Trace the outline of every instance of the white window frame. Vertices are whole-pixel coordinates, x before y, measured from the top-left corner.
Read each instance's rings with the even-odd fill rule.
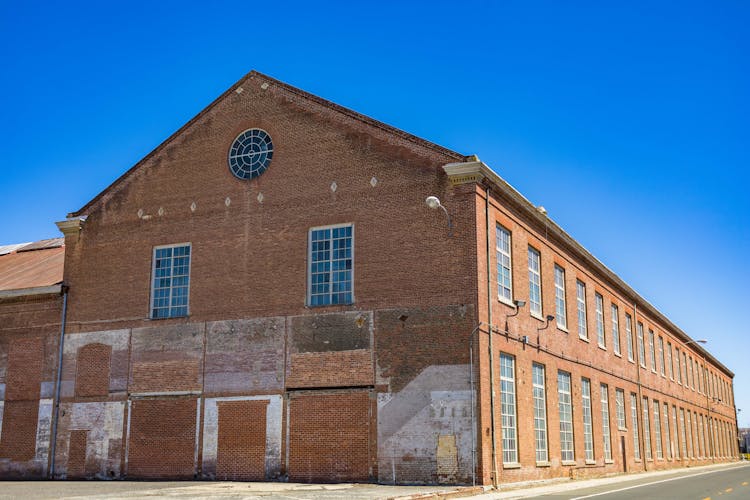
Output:
[[[619,307],[615,304],[611,304],[611,313],[612,329],[613,351],[616,356],[621,356],[621,347],[619,325]]]
[[[664,340],[663,336],[658,336],[658,345],[660,368],[660,372],[662,376],[666,377],[665,362],[664,344]]]
[[[674,380],[674,373],[673,358],[672,345],[670,341],[667,341],[667,360],[669,367],[669,376],[670,380]]]
[[[355,303],[355,227],[354,223],[342,223],[338,224],[319,226],[309,228],[308,233],[307,268],[307,282],[306,303],[307,307],[319,307],[342,306],[350,305]],[[312,304],[312,267],[313,261],[312,257],[313,247],[312,232],[324,230],[331,230],[331,237],[329,241],[333,242],[333,229],[351,227],[351,300],[344,303],[333,303],[332,301],[325,304]],[[333,246],[331,245],[329,249],[331,253],[330,254],[329,262],[333,263]],[[334,293],[332,285],[328,292],[329,301]],[[332,275],[335,271],[331,267],[328,272]],[[331,286],[334,281],[330,281]]]
[[[635,348],[633,340],[632,323],[632,318],[629,313],[625,313],[625,323],[627,347],[627,354],[629,362],[635,363]]]
[[[689,459],[688,448],[688,443],[686,430],[685,423],[686,425],[685,416],[685,412],[684,408],[679,408],[679,422],[680,426],[681,446],[682,455],[684,459]],[[690,448],[692,448],[692,443],[690,443]]]
[[[637,324],[637,335],[638,351],[639,363],[642,368],[646,369],[645,352],[644,325],[639,321]]]
[[[685,427],[687,438],[688,456],[694,459],[696,455],[693,443],[693,428],[691,411],[688,409],[681,408],[681,410],[685,415]]]
[[[644,447],[644,453],[646,460],[653,460],[653,453],[650,428],[651,427],[650,422],[651,408],[649,404],[649,400],[644,396],[642,400],[643,425]]]
[[[597,342],[599,347],[606,350],[606,333],[604,325],[604,315],[603,311],[604,305],[604,301],[603,296],[599,293],[595,291],[595,312],[597,335]]]
[[[672,441],[672,434],[670,431],[669,408],[669,404],[665,402],[663,405],[663,412],[664,428],[665,432],[664,434],[666,451],[666,455],[667,459],[672,459],[674,447]]]
[[[532,390],[534,417],[535,447],[536,459],[537,463],[546,464],[549,460],[547,420],[546,397],[546,368],[543,364],[537,363],[532,363]]]
[[[618,429],[623,431],[627,430],[627,424],[625,406],[625,398],[624,400],[625,393],[623,389],[616,388],[616,416]]]
[[[655,340],[655,334],[653,329],[649,329],[649,338],[648,336],[650,356],[651,370],[654,373],[656,373],[656,363]]]
[[[578,280],[576,282],[576,291],[577,313],[578,330],[579,338],[586,340],[588,340],[586,300],[586,285],[582,281]]]
[[[498,300],[507,304],[513,306],[513,283],[512,260],[512,232],[496,222],[496,264],[498,295]],[[507,287],[501,282],[501,278],[507,271],[508,283]],[[507,250],[503,248],[503,240],[500,235],[507,235]],[[507,259],[507,267],[502,260]],[[507,289],[507,297],[505,296]]]
[[[555,289],[556,324],[558,328],[567,331],[567,313],[565,273],[565,269],[555,263],[554,269]]]
[[[500,376],[501,410],[502,448],[504,465],[513,465],[518,463],[517,408],[515,378],[515,357],[506,353],[500,353]]]
[[[591,401],[591,383],[589,378],[582,377],[581,382],[582,411],[583,421],[583,433],[585,460],[588,463],[595,461],[595,457],[593,433],[592,408]]]
[[[529,309],[531,315],[539,319],[543,319],[543,313],[541,271],[541,255],[540,251],[529,245],[527,254],[528,254],[529,291]]]
[[[190,295],[191,273],[193,254],[191,242],[183,242],[181,243],[155,246],[152,250],[152,256],[150,286],[149,318],[153,320],[157,320],[184,317],[190,316]],[[154,286],[154,282],[156,278],[156,255],[158,250],[181,248],[185,247],[189,248],[188,270],[187,275],[186,298],[187,302],[185,306],[186,311],[185,314],[175,315],[170,314],[163,317],[157,317],[154,315],[155,295],[156,290]],[[166,309],[171,312],[172,293],[175,287],[170,283],[168,301],[170,305]],[[172,259],[172,269],[174,266],[174,251],[169,259]],[[175,277],[170,274],[170,281]],[[176,277],[182,277],[182,275]]]
[[[662,434],[661,423],[661,406],[658,400],[653,400],[654,427],[655,449],[655,455],[657,459],[664,459],[663,448]]]
[[[638,427],[638,410],[637,405],[638,397],[636,393],[630,393],[631,420],[631,424],[633,437],[634,459],[640,461],[641,459],[639,436]]]
[[[600,388],[601,396],[600,400],[601,404],[602,428],[603,446],[605,463],[608,462],[612,462],[612,448],[610,428],[609,409],[608,385],[604,384],[600,384]]]
[[[560,436],[560,441],[561,459],[563,463],[575,463],[575,439],[573,421],[572,388],[572,378],[570,373],[558,369],[558,401]]]

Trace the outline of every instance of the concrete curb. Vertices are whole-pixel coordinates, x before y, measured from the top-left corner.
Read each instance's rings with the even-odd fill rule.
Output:
[[[403,496],[390,497],[386,500],[421,500],[434,499],[438,500],[456,498],[470,497],[490,491],[481,486],[476,486],[472,487],[463,487],[452,490],[439,491],[426,493],[421,493]]]

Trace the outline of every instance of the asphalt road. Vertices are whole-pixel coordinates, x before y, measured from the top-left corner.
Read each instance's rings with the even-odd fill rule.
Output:
[[[581,500],[590,498],[600,500],[647,499],[745,500],[750,499],[750,464],[743,464],[716,470],[688,472],[684,470],[674,474],[658,477],[644,478],[637,480],[567,491],[563,493],[554,493],[537,497],[545,499]]]

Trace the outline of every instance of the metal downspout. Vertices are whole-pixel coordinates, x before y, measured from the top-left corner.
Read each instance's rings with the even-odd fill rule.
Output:
[[[50,453],[48,476],[51,480],[54,478],[57,431],[59,413],[62,365],[63,355],[64,339],[66,323],[67,310],[68,290],[68,286],[62,285],[63,299],[63,304],[61,324],[59,344],[59,349],[54,401],[54,411],[52,423]]]
[[[486,244],[487,288],[488,328],[488,349],[490,384],[490,415],[491,437],[492,463],[492,482],[495,489],[498,485],[497,455],[496,448],[495,407],[495,383],[494,370],[493,329],[491,272],[490,251],[490,226],[489,203],[489,186],[485,185],[485,222]]]

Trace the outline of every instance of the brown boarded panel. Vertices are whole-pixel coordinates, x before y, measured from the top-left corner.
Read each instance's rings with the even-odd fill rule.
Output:
[[[112,348],[108,345],[96,343],[92,343],[84,346],[79,349],[76,359],[76,375],[75,392],[77,396],[85,397],[90,396],[107,396],[109,392],[109,384]]]
[[[88,431],[84,430],[73,430],[70,434],[70,438],[68,454],[67,479],[80,479],[85,477],[86,450],[87,442],[87,437]]]
[[[35,456],[39,401],[6,401],[4,405],[2,428],[0,435],[0,459],[9,459],[16,462],[24,462],[32,460]]]
[[[253,480],[257,481],[265,479],[266,429],[266,412],[268,404],[268,400],[252,400],[250,401],[230,401],[218,403],[218,438],[216,476],[216,480]]]
[[[137,478],[169,478],[176,479],[193,478],[195,473],[195,444],[197,400],[193,398],[181,399],[153,399],[133,400],[131,406],[129,447],[128,448],[128,477]]]
[[[40,338],[25,338],[12,341],[9,350],[5,400],[30,400],[39,399],[44,349]]]
[[[292,397],[290,401],[290,436],[289,477],[291,481],[308,482],[339,482],[354,481],[365,482],[369,480],[369,433],[370,423],[369,412],[370,402],[368,392],[357,392],[319,395],[300,395]]]

